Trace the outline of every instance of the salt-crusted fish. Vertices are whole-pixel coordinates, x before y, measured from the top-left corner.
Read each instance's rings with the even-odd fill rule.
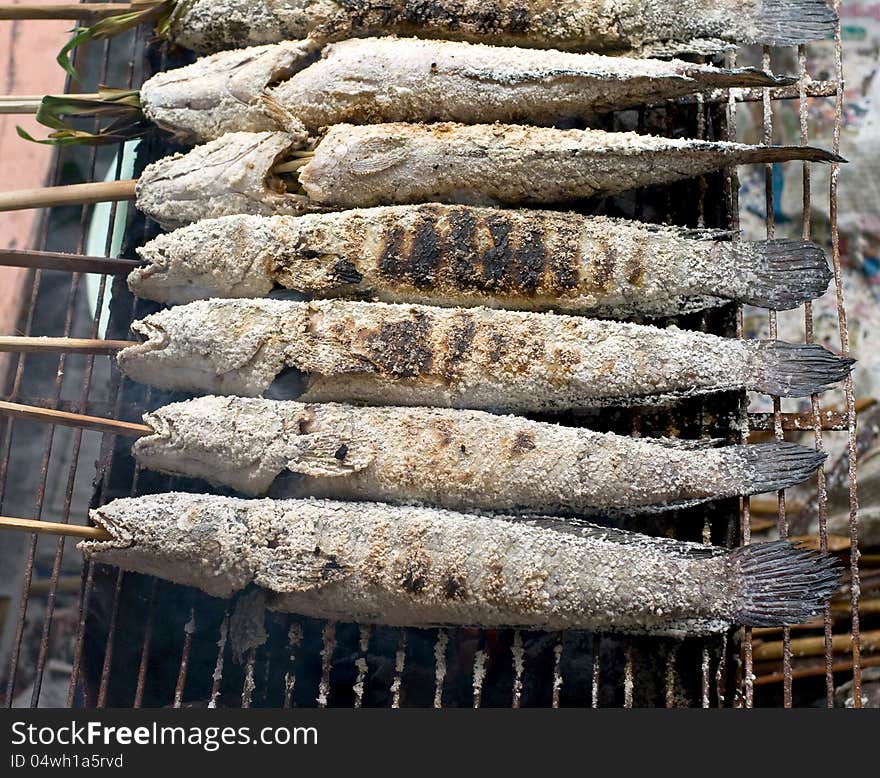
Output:
[[[222,52],[204,58],[187,67],[159,73],[144,83],[139,94],[144,115],[185,142],[204,142],[234,131],[306,130],[314,136],[321,128],[341,123],[412,122],[456,121],[468,124],[502,122],[548,125],[715,88],[777,86],[794,82],[753,68],[728,70],[674,60],[664,61],[412,39],[383,38],[350,40],[328,46],[316,63],[306,43],[299,41]]]
[[[656,511],[689,506],[716,499],[775,491],[800,483],[811,475],[826,457],[813,449],[787,443],[711,448],[694,441],[638,439],[475,411],[428,408],[363,407],[334,404],[312,404],[232,397],[206,397],[168,405],[143,417],[155,433],[137,440],[132,451],[140,466],[172,474],[202,478],[250,496],[266,496],[278,476],[288,471],[302,477],[285,481],[273,495],[430,504],[453,509],[479,509],[581,515]]]
[[[261,395],[286,368],[305,379],[299,398],[305,402],[349,402],[388,405],[454,407],[519,412],[557,411],[612,404],[644,404],[678,397],[747,388],[779,396],[803,396],[822,391],[849,374],[853,362],[816,345],[796,345],[775,341],[740,341],[702,333],[557,315],[477,308],[461,309],[335,301],[297,302],[274,300],[208,300],[161,311],[131,325],[146,341],[120,351],[118,365],[132,379],[163,388],[210,394]]]
[[[600,317],[665,316],[721,305],[731,300],[778,309],[792,308],[824,294],[832,275],[821,247],[805,241],[734,242],[721,240],[718,232],[690,230],[555,211],[509,210],[432,204],[386,207],[290,217],[232,216],[201,221],[156,238],[137,251],[146,264],[129,274],[128,286],[137,296],[175,305],[205,298],[262,298],[279,286],[317,298],[368,298],[382,301],[464,307],[478,305],[518,310],[549,310]]]
[[[554,519],[533,521],[460,514],[436,509],[325,501],[247,501],[206,495],[166,494],[115,501],[91,512],[92,520],[112,534],[112,541],[85,541],[78,546],[89,559],[196,587],[213,596],[227,597],[254,583],[267,592],[269,608],[316,618],[400,626],[464,625],[559,630],[569,628],[663,634],[704,634],[723,631],[735,623],[750,626],[774,626],[806,622],[826,605],[840,578],[839,564],[830,556],[796,548],[783,540],[731,550],[649,537]]]
[[[702,50],[724,43],[760,43],[770,45],[793,45],[831,35],[837,15],[823,0],[576,0],[352,0],[190,0],[178,4],[170,19],[170,35],[178,44],[199,51],[212,51],[307,37],[321,42],[382,33],[576,51]]]
[[[738,164],[792,160],[841,161],[840,157],[824,150],[802,146],[755,146],[588,130],[566,130],[515,125],[406,124],[334,125],[310,152],[303,152],[304,138],[283,133],[231,133],[186,153],[162,159],[145,167],[137,186],[137,206],[167,229],[209,218],[240,213],[266,215],[299,215],[303,212],[431,202],[489,205],[549,204],[606,196],[647,185],[670,183]],[[297,168],[292,181],[282,173]]]

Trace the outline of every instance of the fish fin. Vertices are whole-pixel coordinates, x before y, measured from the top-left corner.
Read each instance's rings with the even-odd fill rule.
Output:
[[[797,77],[776,76],[766,71],[754,67],[729,69],[721,68],[708,69],[704,67],[696,67],[692,70],[686,70],[684,74],[693,79],[701,86],[708,88],[772,87],[787,86],[797,83]]]
[[[699,55],[709,57],[713,57],[735,49],[736,45],[728,41],[712,38],[696,38],[685,41],[663,40],[649,42],[636,47],[615,52],[616,55],[638,58],[656,58],[663,59],[679,57],[686,55]]]
[[[818,147],[785,145],[774,146],[766,145],[757,145],[751,148],[743,150],[737,153],[737,164],[774,163],[791,161],[824,162],[833,162],[844,163],[848,161],[838,154]]]
[[[359,145],[359,156],[351,161],[349,167],[354,175],[367,176],[382,173],[405,162],[409,157],[408,145],[403,138],[377,138],[369,139]]]
[[[733,230],[717,228],[693,228],[677,226],[673,227],[663,224],[649,223],[639,224],[641,229],[663,235],[667,235],[672,231],[678,238],[696,240],[715,241],[730,240],[735,234]]]
[[[351,565],[337,555],[320,546],[305,544],[303,538],[296,538],[290,545],[283,541],[275,546],[256,550],[254,554],[260,558],[254,581],[256,585],[280,595],[313,591],[331,585],[340,583],[354,573]]]
[[[825,462],[827,455],[810,448],[787,442],[770,443],[731,447],[728,451],[731,455],[741,460],[751,474],[751,480],[744,484],[744,495],[758,494],[778,491],[803,482],[813,475],[818,468]]]
[[[751,375],[747,379],[748,388],[771,395],[789,397],[804,397],[825,391],[849,375],[856,360],[839,356],[818,344],[792,344],[780,341],[765,341],[758,344],[751,363]]]
[[[647,537],[643,534],[631,532],[617,528],[597,525],[576,518],[540,517],[531,517],[525,516],[521,518],[511,517],[499,517],[504,520],[516,523],[524,523],[543,529],[584,538],[591,538],[626,545],[644,546],[647,541],[653,546],[659,548],[669,554],[691,558],[710,558],[726,554],[729,550],[718,547],[660,537]]]
[[[287,469],[295,473],[315,478],[347,476],[367,468],[375,459],[375,448],[370,440],[353,432],[340,435],[338,432],[329,431],[299,435],[291,443],[293,448],[290,459],[287,463]]]
[[[698,439],[661,438],[644,439],[648,442],[672,449],[694,451],[717,448],[725,443],[724,439],[720,438]]]
[[[833,276],[824,250],[815,243],[799,240],[772,240],[761,242],[750,242],[730,245],[736,267],[748,272],[749,288],[742,301],[756,306],[779,310],[789,310],[797,307],[804,302],[824,295]]]
[[[839,561],[834,557],[821,552],[804,549],[783,540],[745,546],[730,552],[730,560],[740,576],[740,587],[734,609],[734,616],[737,622],[746,626],[759,627],[780,626],[807,622],[824,608],[839,585],[842,569]]]
[[[759,16],[755,21],[758,32],[755,42],[773,46],[791,46],[825,38],[833,34],[838,17],[837,13],[823,0],[764,0]]]
[[[609,633],[624,636],[639,636],[662,637],[680,639],[692,637],[706,637],[723,634],[729,630],[733,624],[729,621],[723,619],[703,618],[693,618],[655,624],[648,626],[641,626],[628,629],[615,628]]]

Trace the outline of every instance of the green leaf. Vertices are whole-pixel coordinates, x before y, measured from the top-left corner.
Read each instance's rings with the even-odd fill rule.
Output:
[[[149,22],[154,22],[158,33],[167,34],[169,23],[178,0],[164,0],[141,11],[134,11],[104,18],[89,28],[80,27],[74,28],[72,38],[61,50],[57,56],[57,61],[71,77],[79,81],[79,77],[74,68],[70,58],[71,51],[86,43],[111,37]]]
[[[55,145],[91,144],[105,144],[116,143],[144,135],[152,126],[142,113],[138,91],[117,89],[101,86],[96,97],[78,97],[74,95],[44,96],[36,115],[37,121],[53,130],[46,140],[35,139],[21,127],[17,127],[18,136],[35,143]],[[82,116],[115,117],[111,123],[95,132],[77,130],[64,121],[63,116]]]

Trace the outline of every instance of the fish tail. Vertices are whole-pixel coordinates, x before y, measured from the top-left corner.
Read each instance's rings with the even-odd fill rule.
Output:
[[[751,375],[747,377],[747,388],[771,395],[785,397],[803,397],[823,392],[847,377],[851,372],[856,360],[838,356],[824,347],[814,344],[792,344],[780,341],[764,341],[756,344],[750,367]]]
[[[833,162],[846,163],[846,159],[835,153],[821,148],[809,146],[781,146],[758,145],[737,154],[739,164],[772,163],[778,163],[797,160],[801,161],[827,163]]]
[[[742,270],[749,280],[749,286],[743,297],[743,301],[756,306],[779,310],[788,310],[824,295],[833,276],[823,249],[815,243],[801,240],[771,240],[762,242],[731,244],[735,257],[735,267]]]
[[[797,77],[777,76],[757,68],[749,67],[728,69],[724,68],[695,68],[685,73],[706,88],[776,87],[788,86],[797,83]]]
[[[737,623],[752,627],[781,626],[802,623],[810,620],[825,608],[839,584],[842,570],[839,561],[831,555],[802,548],[783,540],[744,546],[731,552],[731,561],[740,576],[738,595],[734,607],[734,617]]]
[[[764,0],[759,16],[755,21],[757,28],[756,42],[772,46],[787,46],[801,44],[824,38],[834,33],[838,15],[824,0]]]
[[[762,444],[731,447],[731,453],[741,461],[750,475],[744,487],[743,495],[759,494],[778,491],[806,481],[826,461],[827,455],[810,448],[786,441]]]

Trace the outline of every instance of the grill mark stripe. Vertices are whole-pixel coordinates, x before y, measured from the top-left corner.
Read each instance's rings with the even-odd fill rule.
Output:
[[[442,372],[445,377],[450,378],[454,377],[458,366],[467,353],[471,350],[476,332],[476,323],[473,317],[467,313],[462,313],[457,316],[454,324],[445,339],[445,358]]]
[[[448,235],[441,252],[448,258],[449,272],[456,287],[464,290],[478,288],[478,278],[474,260],[477,256],[476,237],[477,221],[468,210],[462,208],[450,212],[448,218]]]
[[[437,279],[437,271],[440,264],[440,244],[437,232],[435,228],[436,212],[432,209],[426,209],[421,215],[415,227],[408,256],[409,277],[414,286],[420,289],[429,288],[435,284]]]
[[[563,220],[557,220],[555,224],[556,230],[551,233],[549,222],[545,228],[547,237],[545,238],[548,252],[548,266],[555,282],[555,287],[561,290],[568,290],[577,289],[581,282],[581,235],[580,230],[571,227]]]
[[[412,313],[401,319],[383,324],[375,331],[366,334],[363,341],[366,348],[366,358],[383,373],[395,379],[413,378],[430,374],[434,361],[434,354],[431,335],[436,324],[423,313]]]
[[[617,253],[605,235],[598,233],[595,238],[597,247],[591,263],[592,275],[591,284],[595,289],[607,293],[612,287],[617,259]]]
[[[626,278],[629,284],[637,287],[641,287],[644,281],[646,268],[646,245],[640,240],[636,240],[626,259]]]
[[[379,15],[380,27],[385,28],[390,25],[409,25],[418,29],[430,28],[439,26],[449,30],[458,30],[464,26],[473,28],[483,34],[501,31],[510,33],[521,34],[531,29],[531,18],[529,6],[525,3],[509,6],[496,0],[486,0],[479,9],[467,14],[451,12],[449,4],[430,0],[419,3],[389,2],[385,0],[336,0],[345,11],[355,29],[362,29],[375,18],[371,12]]]
[[[512,251],[510,243],[511,226],[508,219],[503,215],[492,215],[487,218],[485,222],[493,244],[483,252],[480,258],[482,270],[483,289],[487,291],[503,291],[507,288],[516,288],[516,281],[514,269],[515,263],[511,255]]]
[[[384,238],[379,257],[379,270],[381,275],[393,281],[398,281],[406,276],[406,267],[401,255],[401,251],[405,236],[405,230],[400,224],[393,226]]]
[[[534,294],[542,282],[546,270],[550,264],[550,255],[542,232],[534,227],[530,227],[522,234],[515,252],[518,262],[519,275],[518,284],[521,290],[526,293]]]

